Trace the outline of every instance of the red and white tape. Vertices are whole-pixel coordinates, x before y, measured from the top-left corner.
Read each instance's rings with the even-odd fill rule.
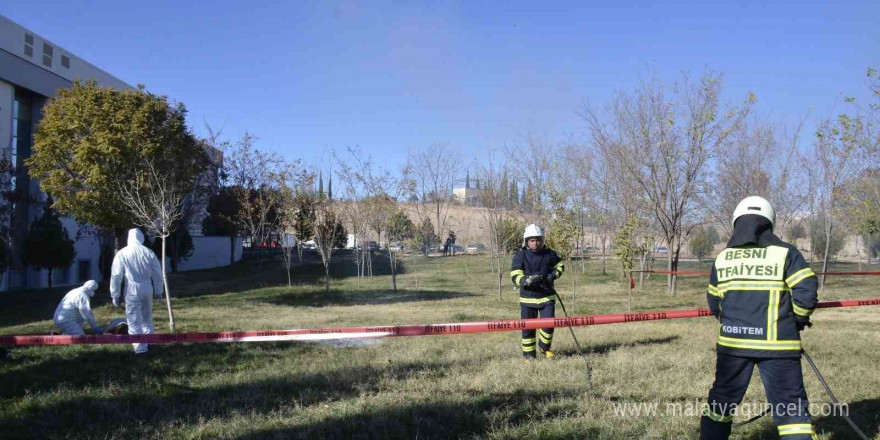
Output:
[[[700,317],[711,315],[709,308],[688,310],[672,310],[648,312],[578,316],[555,318],[547,318],[435,324],[364,327],[347,327],[262,331],[237,331],[205,333],[159,334],[137,335],[90,335],[72,336],[68,335],[0,336],[0,345],[17,346],[60,345],[85,345],[141,343],[159,344],[176,343],[237,342],[305,341],[339,339],[356,339],[440,335],[526,330],[545,328],[568,327]],[[816,308],[850,307],[880,305],[880,298],[875,299],[820,302]]]
[[[709,276],[712,272],[686,271],[651,270],[636,270],[632,273],[644,273],[681,276]],[[826,275],[835,276],[839,275],[852,276],[880,276],[880,271],[864,271],[860,272],[819,272],[814,275]]]

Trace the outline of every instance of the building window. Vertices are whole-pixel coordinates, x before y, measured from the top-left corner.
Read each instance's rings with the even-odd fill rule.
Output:
[[[78,283],[84,283],[91,279],[91,260],[78,260]]]
[[[68,56],[64,55],[62,55],[61,58],[61,65],[66,68],[69,68],[70,66],[70,60]]]
[[[29,34],[26,33],[25,35],[24,54],[29,57],[33,57],[33,49],[34,39],[33,35]]]
[[[54,50],[53,46],[43,42],[43,64],[48,67],[52,67],[52,59]]]

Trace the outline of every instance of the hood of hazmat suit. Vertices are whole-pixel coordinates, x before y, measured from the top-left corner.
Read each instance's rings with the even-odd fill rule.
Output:
[[[160,299],[164,290],[161,265],[153,251],[143,245],[144,236],[139,229],[130,229],[128,236],[128,244],[116,254],[112,263],[110,290],[112,299],[118,299],[122,293],[122,282],[125,281],[124,293],[126,316],[130,334],[153,334],[152,301],[154,295]],[[134,344],[136,353],[144,353],[148,350],[146,344]]]
[[[93,330],[98,328],[93,312],[90,307],[90,300],[98,286],[95,281],[91,280],[86,282],[83,286],[73,289],[67,293],[57,307],[54,316],[54,322],[66,334],[83,334],[82,328],[82,324],[87,321]]]

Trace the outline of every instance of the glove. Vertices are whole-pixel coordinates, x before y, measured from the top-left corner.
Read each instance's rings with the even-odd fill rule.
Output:
[[[544,279],[544,275],[534,275],[527,277],[523,282],[523,286],[526,287],[531,287],[539,285]]]
[[[103,330],[102,327],[98,326],[93,329],[94,333],[98,335],[102,335],[103,334]]]
[[[163,298],[163,294],[160,292],[155,295],[155,299],[157,300],[161,300]]]
[[[113,298],[112,300],[112,304],[114,308],[118,308],[119,306],[119,298]]]
[[[547,281],[552,284],[553,282],[557,277],[557,273],[554,269],[554,271],[550,271],[552,272],[546,276],[546,281]]]
[[[804,330],[804,329],[808,327],[812,327],[812,324],[809,318],[805,316],[795,315],[797,328],[798,332],[800,332]]]

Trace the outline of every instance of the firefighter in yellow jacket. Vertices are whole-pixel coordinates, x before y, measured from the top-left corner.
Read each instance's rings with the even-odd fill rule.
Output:
[[[760,197],[753,196],[745,198],[735,209],[733,220],[734,232],[725,249],[718,255],[713,266],[707,293],[709,307],[721,324],[716,346],[717,358],[715,378],[701,422],[701,439],[728,439],[735,407],[740,404],[749,384],[754,366],[758,366],[773,419],[782,440],[805,440],[815,438],[800,364],[801,348],[800,331],[811,324],[809,318],[817,304],[817,278],[796,247],[782,241],[773,232],[776,215],[768,201]]]

